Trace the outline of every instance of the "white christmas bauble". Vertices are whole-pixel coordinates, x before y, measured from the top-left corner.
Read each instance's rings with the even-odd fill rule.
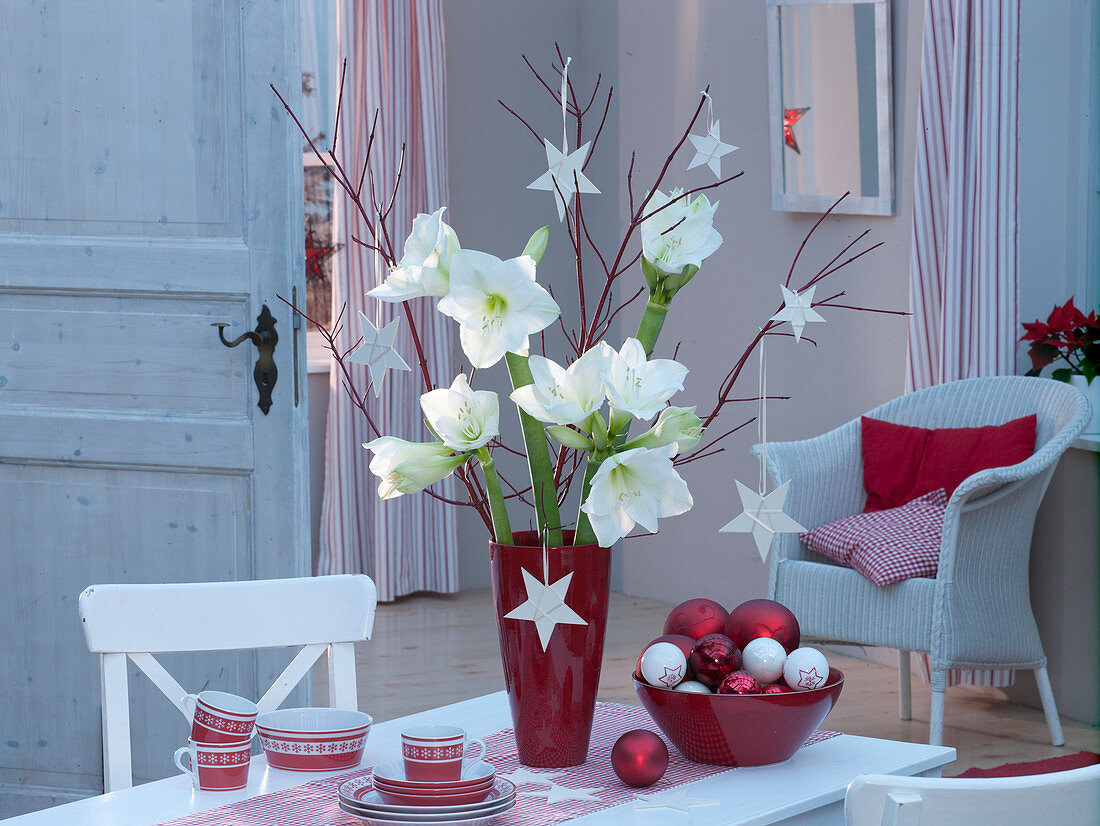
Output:
[[[791,688],[797,691],[802,691],[820,688],[825,685],[828,679],[829,667],[827,660],[821,652],[811,647],[800,647],[788,655],[783,670],[784,679]]]
[[[787,657],[786,652],[782,645],[774,639],[767,637],[761,637],[748,642],[742,652],[742,668],[754,676],[763,686],[774,682],[784,674],[784,665]]]
[[[711,690],[704,684],[694,680],[684,680],[676,685],[673,690],[686,693],[707,694],[712,694]]]
[[[683,680],[687,672],[687,661],[682,651],[677,645],[667,642],[656,642],[646,649],[641,658],[641,673],[646,682],[653,686],[672,688]]]

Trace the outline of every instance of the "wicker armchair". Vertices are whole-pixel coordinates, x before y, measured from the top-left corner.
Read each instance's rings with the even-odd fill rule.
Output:
[[[1036,412],[1037,418],[1036,452],[1017,465],[980,471],[960,483],[947,505],[937,578],[910,579],[883,587],[804,548],[797,534],[776,534],[770,557],[769,597],[788,606],[799,618],[804,640],[898,648],[902,720],[910,717],[909,651],[925,652],[930,656],[932,693],[929,743],[942,744],[944,696],[949,668],[1034,669],[1053,743],[1064,742],[1029,596],[1028,560],[1035,515],[1059,458],[1083,430],[1091,414],[1085,396],[1069,385],[1041,378],[993,377],[956,381],[903,396],[870,411],[867,415],[900,424],[930,428],[967,427],[997,424]],[[793,481],[784,510],[808,529],[862,511],[867,497],[863,484],[859,418],[823,435],[805,441],[767,444],[767,468],[774,482]]]

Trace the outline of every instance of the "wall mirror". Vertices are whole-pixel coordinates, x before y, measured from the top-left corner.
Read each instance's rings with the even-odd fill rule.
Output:
[[[888,0],[767,0],[773,210],[822,212],[846,191],[852,194],[836,209],[837,214],[894,215],[894,188],[890,33]]]

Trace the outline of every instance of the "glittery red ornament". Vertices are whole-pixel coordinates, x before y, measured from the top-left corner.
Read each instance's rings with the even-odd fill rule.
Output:
[[[736,694],[740,695],[761,693],[761,686],[758,680],[752,675],[745,671],[736,671],[726,676],[717,689],[717,694]]]
[[[643,648],[642,654],[652,645],[658,642],[669,642],[678,646],[683,653],[686,659],[690,657],[695,641],[693,638],[679,634],[665,634],[653,640]],[[635,674],[640,677],[641,673],[641,653],[636,663]]]
[[[780,603],[765,599],[758,599],[745,602],[738,606],[730,613],[724,632],[740,650],[751,641],[759,637],[770,637],[779,642],[788,654],[799,647],[800,631],[797,619],[791,611]]]
[[[663,632],[669,634],[686,635],[695,641],[709,634],[723,633],[729,614],[718,602],[704,598],[696,598],[684,602],[672,609],[665,622]]]
[[[725,634],[711,634],[701,638],[694,646],[688,660],[691,670],[697,681],[702,683],[712,690],[716,689],[727,675],[741,668],[742,660],[741,652]]]
[[[662,778],[667,768],[669,757],[668,749],[663,739],[654,732],[643,729],[637,729],[624,733],[614,744],[611,754],[611,765],[617,776],[625,783],[634,787],[644,787],[652,785]]]
[[[774,694],[793,693],[793,689],[782,683],[773,683],[763,687],[761,693],[766,694]]]

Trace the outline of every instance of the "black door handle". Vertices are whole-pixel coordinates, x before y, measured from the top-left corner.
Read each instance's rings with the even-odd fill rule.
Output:
[[[275,329],[276,320],[265,303],[258,317],[255,331],[247,331],[233,341],[228,341],[225,337],[223,329],[231,325],[224,323],[214,323],[210,326],[217,327],[220,340],[226,347],[235,347],[248,340],[255,344],[259,352],[253,373],[254,380],[259,393],[258,406],[266,416],[271,408],[271,395],[277,380],[277,369],[273,354],[279,337]]]

